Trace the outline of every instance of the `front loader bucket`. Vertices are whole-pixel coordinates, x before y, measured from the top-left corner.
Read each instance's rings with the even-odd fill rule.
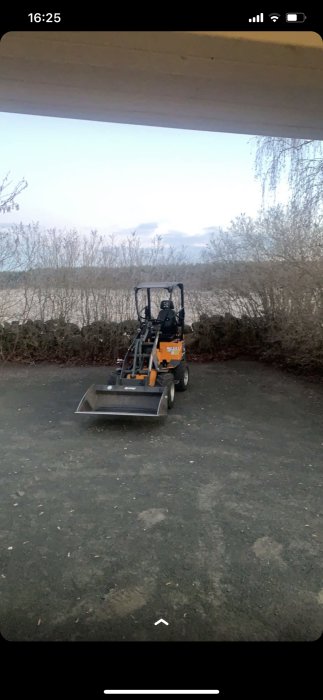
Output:
[[[161,387],[149,387],[141,385],[134,386],[114,385],[92,385],[87,391],[81,400],[75,412],[77,414],[100,415],[131,416],[140,416],[159,417],[167,414],[168,401],[167,394],[167,388]]]

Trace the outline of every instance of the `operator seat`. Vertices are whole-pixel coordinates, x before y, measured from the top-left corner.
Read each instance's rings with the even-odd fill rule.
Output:
[[[173,339],[177,336],[178,326],[177,321],[176,314],[174,310],[174,304],[172,300],[163,300],[160,304],[160,310],[156,320],[156,324],[160,324],[161,340],[169,340]]]

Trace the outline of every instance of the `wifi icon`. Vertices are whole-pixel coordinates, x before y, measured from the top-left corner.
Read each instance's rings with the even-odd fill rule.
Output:
[[[275,13],[271,13],[269,16],[270,19],[274,22],[275,22],[279,19],[280,15],[281,14]]]

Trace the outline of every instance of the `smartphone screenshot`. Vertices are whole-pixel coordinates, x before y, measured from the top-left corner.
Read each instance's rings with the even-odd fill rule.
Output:
[[[323,471],[323,148],[323,50],[321,18],[305,5],[274,8],[247,7],[234,15],[221,10],[210,17],[161,18],[156,25],[149,18],[109,17],[106,10],[76,14],[57,6],[20,9],[3,21],[0,45],[0,481],[0,633],[6,650],[36,649],[71,655],[74,677],[86,681],[86,658],[101,665],[89,682],[98,695],[228,695],[234,672],[224,678],[216,655],[238,654],[240,661],[260,649],[316,650],[323,632],[322,503]],[[239,678],[239,692],[252,687]],[[116,671],[121,658],[126,659],[122,673]]]

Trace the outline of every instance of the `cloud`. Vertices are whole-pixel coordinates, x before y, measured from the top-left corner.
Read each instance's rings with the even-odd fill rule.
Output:
[[[155,233],[158,228],[158,222],[149,222],[147,223],[142,223],[138,225],[135,229],[139,235],[150,235]]]
[[[173,245],[177,247],[186,246],[192,247],[203,248],[209,243],[210,237],[212,233],[216,232],[217,229],[214,227],[209,230],[204,230],[203,232],[191,235],[184,232],[178,231],[170,231],[163,236],[163,241],[168,244]]]
[[[211,234],[215,233],[219,230],[217,226],[210,227],[194,234],[189,234],[183,231],[177,229],[167,228],[167,226],[154,223],[143,223],[135,228],[139,236],[143,238],[143,242],[147,244],[150,241],[157,235],[160,235],[164,245],[172,247],[176,249],[185,249],[186,255],[192,259],[198,259],[201,253],[206,247],[210,240]]]

